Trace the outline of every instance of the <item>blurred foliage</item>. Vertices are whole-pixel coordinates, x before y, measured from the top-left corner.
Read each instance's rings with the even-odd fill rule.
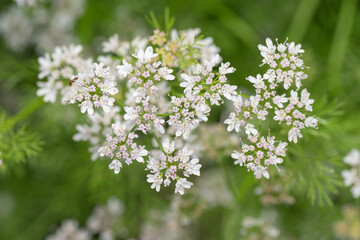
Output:
[[[309,132],[298,144],[290,148],[283,167],[294,173],[295,184],[291,192],[297,201],[292,206],[283,205],[276,207],[280,218],[281,232],[296,239],[336,239],[332,229],[333,223],[342,217],[341,206],[348,203],[360,206],[359,200],[352,199],[349,189],[344,188],[340,174],[342,167],[342,159],[351,148],[360,148],[360,47],[358,41],[360,37],[360,11],[359,0],[303,0],[299,1],[263,0],[248,1],[228,0],[167,1],[163,0],[146,1],[136,0],[87,0],[85,11],[75,26],[78,41],[96,54],[101,50],[100,42],[117,32],[123,40],[152,31],[144,16],[161,19],[167,18],[171,24],[170,15],[165,16],[164,11],[167,6],[176,19],[174,27],[180,29],[200,27],[204,36],[212,36],[216,45],[220,47],[222,57],[236,67],[237,71],[231,79],[232,83],[250,89],[245,77],[259,72],[260,57],[257,47],[267,37],[283,39],[289,36],[289,41],[301,42],[305,50],[304,59],[309,77],[305,84],[315,101],[313,114],[320,119],[319,131]],[[36,51],[31,47],[20,53],[11,52],[0,38],[0,148],[1,156],[8,172],[0,174],[0,239],[42,239],[54,229],[54,225],[59,223],[65,218],[76,218],[83,224],[95,205],[106,201],[111,196],[116,196],[123,201],[126,207],[125,218],[129,236],[137,237],[149,210],[154,208],[165,209],[173,196],[168,192],[155,193],[146,182],[142,166],[134,164],[118,175],[112,174],[103,161],[90,162],[86,144],[73,142],[72,137],[75,132],[75,124],[83,118],[74,108],[57,105],[43,104],[35,95],[37,78]],[[242,168],[234,167],[231,159],[220,155],[217,162],[207,166],[222,171],[236,200],[236,204],[215,208],[205,212],[194,225],[198,239],[237,239],[243,216],[257,214],[263,209],[258,197],[254,193],[254,189],[260,183]],[[6,11],[13,1],[0,1],[0,12]],[[5,195],[12,199],[12,204],[5,200]],[[7,208],[12,211],[1,211]]]

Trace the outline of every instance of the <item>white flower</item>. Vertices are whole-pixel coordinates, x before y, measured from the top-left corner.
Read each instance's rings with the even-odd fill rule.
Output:
[[[235,113],[231,113],[229,117],[229,118],[224,121],[225,124],[228,124],[227,131],[231,132],[234,128],[236,132],[239,132],[240,130],[240,125],[241,127],[240,120],[236,117]]]
[[[249,123],[247,125],[246,123],[245,129],[245,133],[248,135],[252,135],[250,134],[255,135],[259,132],[254,128],[254,125]]]
[[[160,76],[161,77],[166,80],[174,80],[175,78],[175,76],[171,74],[174,71],[171,69],[166,68],[168,67],[162,67],[164,68],[160,68],[158,71],[158,73]]]
[[[75,220],[67,220],[63,221],[61,226],[57,229],[55,233],[46,237],[46,240],[66,240],[70,239],[83,240],[90,240],[91,238],[91,233],[86,230],[85,230],[78,228],[78,222]]]
[[[243,106],[243,100],[241,95],[240,94],[232,98],[233,104],[235,108],[237,111],[241,111],[241,107]]]
[[[87,100],[83,101],[80,105],[80,107],[81,113],[89,112],[87,113],[91,115],[94,113],[93,104],[90,100]]]
[[[100,99],[100,103],[105,113],[106,112],[110,112],[111,108],[113,105],[115,101],[115,99],[114,98],[110,98],[107,96],[102,96]]]
[[[284,108],[283,103],[286,103],[288,100],[288,98],[284,96],[286,95],[284,94],[280,96],[278,95],[273,98],[273,103],[277,105],[279,108],[283,108],[283,106]]]
[[[285,111],[281,109],[282,110],[278,110],[278,108],[275,112],[275,117],[274,115],[273,119],[280,122],[284,120],[286,117],[287,116]]]
[[[78,133],[73,136],[73,140],[76,141],[86,141],[91,139],[94,133],[97,133],[97,130],[99,130],[99,127],[94,128],[87,125],[82,125],[78,124],[77,123],[76,128],[78,132]]]
[[[261,99],[261,97],[262,96],[258,95],[253,96],[255,95],[251,96],[250,97],[250,104],[252,108],[256,109],[258,106]]]
[[[344,184],[345,186],[349,186],[353,185],[351,189],[352,194],[354,198],[359,198],[360,196],[360,171],[354,168],[350,170],[343,170],[341,174],[344,179]]]
[[[246,157],[244,153],[241,153],[235,150],[234,150],[232,154],[231,155],[232,159],[233,158],[237,160],[233,163],[235,164],[239,164],[241,167],[244,163],[245,165],[246,159]]]
[[[182,135],[184,139],[188,139],[190,135],[190,126],[186,124],[181,124],[177,129],[175,133],[176,137],[178,137]]]
[[[106,52],[117,52],[115,51],[119,48],[120,44],[119,38],[117,34],[114,34],[112,37],[111,36],[107,42],[103,42],[103,51]]]
[[[258,47],[261,52],[261,55],[264,56],[264,54],[269,54],[271,55],[275,53],[276,47],[275,45],[274,47],[272,40],[270,38],[266,38],[266,46],[259,44]]]
[[[291,142],[297,143],[297,139],[298,137],[301,138],[304,136],[301,133],[299,128],[294,127],[290,129],[288,133],[288,140]]]
[[[126,125],[125,124],[121,124],[121,122],[120,121],[116,121],[113,125],[112,123],[112,127],[114,132],[116,136],[120,136],[125,135],[126,131],[125,133],[126,129]]]
[[[122,163],[118,160],[113,160],[109,165],[109,169],[114,169],[114,173],[117,174],[119,173],[121,168],[122,168]]]
[[[294,105],[298,104],[299,100],[298,99],[298,92],[293,90],[292,89],[290,93],[291,95],[289,99],[290,103],[290,104]]]
[[[57,94],[58,92],[63,86],[62,82],[58,81],[55,81],[55,79],[51,78],[46,82],[42,82],[42,81],[37,82],[37,84],[39,88],[36,93],[38,97],[39,96],[44,96],[43,100],[46,102],[48,102],[55,103]]]
[[[266,170],[267,168],[260,165],[256,165],[254,168],[254,171],[253,169],[256,178],[258,179],[262,177],[263,176],[267,179],[269,179],[269,174],[267,170]]]
[[[194,77],[184,73],[182,75],[181,73],[181,77],[186,81],[181,82],[180,85],[182,87],[186,89],[183,91],[188,91],[192,89],[194,87],[195,83]]]
[[[193,175],[200,176],[200,169],[202,165],[198,163],[199,161],[199,159],[197,158],[192,159],[187,165],[186,163],[185,170],[189,175]]]
[[[286,156],[286,150],[287,150],[286,148],[288,144],[287,142],[280,142],[276,148],[275,150],[275,154],[278,156]]]
[[[49,53],[46,53],[43,57],[39,57],[38,59],[39,65],[39,69],[40,73],[38,74],[38,78],[41,79],[42,79],[47,76],[51,74],[53,70],[53,63],[52,61]]]
[[[26,5],[30,6],[34,6],[36,4],[37,0],[15,0],[15,1],[18,5],[19,6],[26,6]]]
[[[285,44],[281,43],[279,44],[278,44],[277,48],[280,53],[281,51],[281,53],[285,51],[286,51],[287,48]]]
[[[158,193],[160,190],[161,185],[163,181],[163,178],[158,174],[148,174],[147,177],[147,181],[148,183],[152,183],[151,188],[152,189],[154,189],[155,188]]]
[[[116,89],[116,85],[117,85],[115,81],[107,80],[105,82],[100,84],[100,89],[103,93],[113,95],[117,94],[119,90],[118,89],[117,87]]]
[[[184,189],[189,189],[194,184],[188,181],[184,178],[179,178],[181,179],[177,180],[175,188],[175,193],[179,192],[182,196],[184,193]]]
[[[353,167],[349,170],[343,170],[341,174],[344,179],[344,184],[345,186],[349,186],[353,185],[351,189],[352,194],[354,198],[359,198],[360,196],[360,151],[356,149],[352,149],[346,156],[343,161]]]
[[[126,112],[125,116],[124,114],[124,119],[127,120],[136,120],[138,117],[138,112],[132,107],[124,107],[124,109]]]
[[[274,69],[269,69],[264,75],[263,77],[265,77],[263,78],[269,80],[267,81],[271,83],[275,81],[276,77],[276,73]]]
[[[314,100],[309,98],[310,97],[310,93],[306,90],[308,89],[303,89],[301,93],[301,102],[304,106],[305,104],[305,109],[308,111],[312,111],[312,106],[311,106],[314,102]]]
[[[123,65],[119,65],[116,67],[118,70],[118,72],[121,77],[125,77],[130,74],[131,74],[133,70],[133,66],[130,64],[124,59],[123,60]]]
[[[264,117],[268,114],[268,110],[267,112],[264,108],[264,110],[260,110],[257,114],[258,119],[262,120],[266,120],[266,117]]]
[[[349,170],[343,170],[341,174],[344,179],[344,185],[346,186],[350,186],[354,183],[355,183],[358,177],[357,175],[357,171],[354,170],[356,169],[353,169]]]
[[[133,160],[134,159],[141,163],[145,162],[144,161],[143,157],[148,155],[148,151],[146,150],[144,146],[143,145],[142,147],[135,149],[131,152],[131,156]]]
[[[230,67],[229,68],[230,64],[228,61],[227,63],[223,64],[225,63],[221,63],[221,66],[219,68],[219,72],[221,75],[225,75],[231,73],[232,73],[236,70],[234,69],[236,68]]]
[[[301,49],[301,44],[294,45],[296,44],[293,42],[291,42],[288,46],[288,50],[289,54],[293,55],[297,55],[299,53],[304,53],[304,51],[305,50]]]
[[[157,53],[153,53],[153,49],[150,45],[149,47],[147,47],[145,51],[143,49],[139,49],[136,54],[133,55],[134,57],[138,59],[138,61],[144,64],[149,62],[155,57],[159,55]]]
[[[265,84],[264,84],[262,76],[259,74],[257,74],[256,78],[252,76],[250,76],[246,79],[249,81],[252,83],[253,83],[254,87],[257,89],[261,89],[265,88]]]
[[[305,119],[305,126],[307,127],[311,127],[315,128],[317,125],[317,119],[313,117],[309,117]]]
[[[109,66],[105,68],[104,69],[104,64],[103,62],[99,63],[101,64],[95,63],[95,73],[97,77],[101,77],[102,78],[109,74],[110,67]]]
[[[269,160],[269,163],[276,166],[278,164],[279,164],[283,163],[283,159],[278,157],[279,156],[274,155],[272,156],[270,156],[268,160]]]
[[[167,139],[164,139],[166,140],[162,142],[162,145],[166,153],[169,154],[173,153],[175,150],[175,143],[174,141],[170,141],[167,137]]]
[[[352,166],[355,166],[359,165],[360,167],[360,151],[356,149],[352,149],[346,156],[344,159],[344,162]]]
[[[179,151],[178,156],[181,162],[185,163],[189,160],[191,155],[192,155],[194,151],[187,146],[184,147]]]
[[[237,93],[235,90],[237,89],[237,86],[234,85],[224,84],[222,87],[223,96],[227,98],[228,100],[232,100]]]

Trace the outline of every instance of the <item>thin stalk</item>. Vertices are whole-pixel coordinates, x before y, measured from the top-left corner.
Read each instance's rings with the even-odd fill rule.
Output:
[[[42,105],[44,104],[43,100],[40,98],[36,98],[33,100],[28,104],[21,110],[5,122],[2,128],[11,128],[18,122],[23,120],[29,116],[35,111]]]
[[[164,149],[160,140],[156,134],[154,129],[153,126],[151,128],[152,134],[158,144],[161,151],[166,155],[167,155]]]

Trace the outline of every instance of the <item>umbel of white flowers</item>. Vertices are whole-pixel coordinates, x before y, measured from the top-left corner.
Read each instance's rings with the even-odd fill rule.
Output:
[[[357,149],[352,149],[346,156],[343,160],[344,162],[345,163],[351,166],[351,170],[343,170],[341,174],[344,180],[344,185],[347,186],[351,186],[351,191],[354,198],[359,198],[360,196],[360,151]]]
[[[301,55],[304,51],[298,43],[278,43],[274,45],[270,39],[266,39],[266,46],[259,45],[264,64],[269,68],[265,74],[247,78],[254,86],[256,94],[248,96],[237,90],[237,86],[228,83],[228,75],[235,71],[229,62],[223,63],[219,53],[219,48],[214,45],[211,38],[199,38],[200,29],[192,29],[184,31],[173,30],[168,35],[156,29],[153,35],[145,39],[137,38],[130,42],[120,41],[116,34],[103,44],[103,49],[106,54],[98,57],[96,61],[81,57],[82,46],[57,47],[54,52],[39,59],[40,67],[39,79],[46,79],[38,82],[39,89],[37,94],[44,97],[44,101],[55,102],[60,93],[62,104],[77,104],[82,112],[89,116],[88,124],[76,125],[78,132],[73,139],[77,141],[89,141],[93,161],[99,157],[108,157],[112,160],[109,166],[117,175],[124,164],[131,165],[134,161],[146,164],[147,180],[156,191],[175,182],[175,192],[182,194],[194,184],[187,179],[192,175],[200,176],[201,166],[196,149],[191,148],[193,131],[203,122],[207,122],[213,106],[221,106],[226,101],[233,102],[234,109],[225,121],[228,131],[239,132],[242,144],[230,154],[236,165],[244,166],[255,174],[256,178],[269,178],[268,166],[282,164],[289,142],[297,143],[298,139],[303,137],[302,130],[308,127],[317,128],[317,119],[307,115],[312,109],[313,100],[309,98],[310,94],[302,85],[302,80],[307,79]],[[270,134],[270,130],[264,132],[260,131],[261,122],[267,119],[278,123],[288,130],[287,141],[277,140]],[[154,140],[150,144],[141,145],[142,136],[148,136]]]

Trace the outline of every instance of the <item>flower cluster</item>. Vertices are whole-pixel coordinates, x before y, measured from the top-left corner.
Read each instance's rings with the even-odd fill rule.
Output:
[[[60,47],[56,47],[52,54],[47,53],[42,57],[39,58],[40,70],[38,77],[40,79],[46,78],[47,81],[39,81],[38,84],[39,90],[38,88],[37,95],[39,96],[43,96],[44,101],[54,103],[56,100],[57,96],[60,92],[62,96],[62,100],[63,104],[69,100],[68,93],[72,93],[71,88],[71,84],[74,79],[73,78],[78,72],[82,72],[89,68],[93,65],[92,61],[83,59],[80,55],[82,51],[82,46],[78,45],[71,45],[68,47],[64,46]],[[76,84],[74,87],[78,85]]]
[[[134,121],[137,125],[138,130],[140,130],[145,134],[150,131],[152,126],[161,133],[165,132],[163,125],[165,120],[157,116],[164,113],[158,110],[163,110],[163,108],[159,108],[156,103],[159,99],[158,98],[159,94],[158,90],[159,90],[158,84],[162,81],[171,81],[175,79],[175,75],[172,75],[173,70],[166,67],[161,67],[161,61],[154,61],[158,54],[153,53],[153,47],[147,47],[145,51],[141,49],[135,54],[133,55],[137,60],[133,66],[124,59],[122,65],[118,65],[117,67],[119,75],[124,78],[127,77],[128,81],[128,87],[132,89],[131,94],[135,101],[131,106],[124,107],[126,113],[124,116],[125,120]],[[163,86],[159,87],[163,89]]]
[[[119,173],[122,166],[121,160],[124,160],[127,165],[131,164],[135,160],[140,163],[144,163],[144,157],[148,155],[148,152],[143,145],[139,145],[133,140],[138,138],[139,136],[133,132],[136,130],[136,125],[130,130],[128,126],[124,123],[119,120],[112,124],[113,133],[116,135],[107,135],[105,146],[101,146],[98,150],[100,157],[106,156],[113,159],[109,166],[110,169],[113,169],[116,174]]]
[[[257,74],[257,77],[250,76],[246,79],[255,87],[255,95],[251,95],[246,100],[241,93],[232,98],[235,111],[230,113],[229,118],[224,123],[228,125],[228,131],[245,131],[246,136],[240,150],[233,152],[232,157],[236,159],[235,164],[243,165],[247,167],[249,171],[253,171],[257,178],[264,177],[269,179],[269,174],[267,170],[267,166],[281,164],[286,153],[288,143],[284,141],[276,141],[274,136],[270,136],[270,128],[268,131],[268,136],[264,136],[260,129],[256,124],[261,125],[259,122],[269,119],[279,123],[288,128],[288,141],[297,143],[298,139],[303,137],[301,131],[308,127],[317,128],[317,119],[312,116],[307,116],[306,113],[312,111],[313,100],[309,98],[310,95],[307,89],[302,89],[302,80],[308,77],[303,71],[304,67],[300,54],[304,52],[300,44],[290,43],[282,43],[274,45],[270,39],[266,39],[266,46],[259,45],[259,49],[263,58],[263,65],[268,65],[269,68],[264,75]]]
[[[90,233],[86,230],[78,228],[78,222],[75,220],[64,220],[61,226],[57,229],[55,233],[47,237],[46,236],[46,240],[91,240]]]
[[[174,196],[171,201],[170,206],[164,210],[152,209],[149,212],[148,220],[142,224],[139,239],[144,240],[167,240],[190,239],[196,239],[196,234],[192,231],[191,226],[191,220],[184,212],[184,198],[180,198],[179,196]]]
[[[109,66],[104,68],[104,63],[98,63],[100,64],[94,63],[94,67],[86,69],[84,72],[81,72],[74,77],[70,78],[70,84],[71,86],[62,99],[66,102],[73,104],[72,103],[78,102],[78,104],[82,113],[86,112],[90,115],[94,114],[94,107],[100,107],[106,112],[110,112],[111,108],[114,104],[116,98],[109,97],[116,94],[120,91],[116,86],[118,83],[108,76],[110,67]]]
[[[359,229],[360,223],[360,210],[359,206],[347,205],[346,205],[342,207],[342,219],[338,221],[333,224],[333,229],[335,234],[339,239],[343,239],[356,240],[360,239],[360,233]]]
[[[37,0],[13,0],[18,4],[16,5],[23,6],[34,6],[36,4]]]
[[[227,79],[226,74],[234,73],[235,69],[233,67],[229,67],[229,63],[224,64],[222,63],[217,72],[212,69],[220,62],[220,55],[215,55],[210,61],[205,60],[203,64],[198,64],[190,69],[190,75],[184,73],[180,75],[184,81],[180,83],[180,86],[184,88],[184,95],[186,96],[180,97],[172,96],[171,102],[174,106],[172,110],[173,113],[169,120],[169,125],[176,127],[176,136],[178,137],[182,135],[186,140],[189,137],[191,130],[197,127],[200,122],[207,122],[211,109],[211,105],[220,105],[224,102],[222,96],[228,99],[232,99],[236,93],[235,91],[238,86],[232,86],[226,83]]]
[[[263,205],[267,206],[272,205],[278,205],[282,204],[291,205],[295,203],[295,198],[290,194],[290,190],[294,183],[293,176],[287,172],[283,169],[278,172],[279,178],[272,178],[271,181],[261,181],[260,186],[254,189],[255,194],[260,197],[260,201]]]
[[[267,166],[281,164],[286,153],[288,142],[275,140],[275,136],[263,136],[255,120],[263,121],[270,117],[289,128],[288,135],[289,142],[297,142],[297,137],[302,137],[300,130],[306,127],[316,127],[316,118],[307,117],[304,112],[312,111],[312,102],[306,89],[301,89],[301,80],[306,78],[300,56],[303,50],[295,43],[272,45],[271,40],[267,39],[267,46],[259,46],[265,63],[271,67],[264,76],[251,77],[247,79],[254,84],[256,94],[248,97],[237,90],[238,87],[229,83],[228,78],[236,69],[227,62],[222,62],[218,49],[212,42],[211,38],[201,39],[199,28],[179,32],[173,29],[169,34],[156,29],[153,35],[146,38],[136,38],[130,42],[120,41],[116,34],[103,44],[103,52],[112,54],[98,57],[96,61],[81,57],[82,46],[57,47],[54,52],[39,59],[40,67],[39,79],[46,79],[38,83],[39,87],[37,94],[49,102],[54,102],[60,93],[62,103],[72,104],[77,103],[82,113],[88,113],[90,125],[77,125],[78,132],[73,139],[77,141],[90,141],[92,158],[107,157],[111,159],[109,166],[117,175],[125,162],[128,166],[134,162],[145,163],[149,172],[146,179],[157,192],[162,186],[167,187],[174,181],[175,193],[184,194],[184,190],[189,188],[194,184],[188,180],[191,175],[200,176],[201,164],[197,154],[191,157],[194,152],[189,146],[194,143],[193,131],[203,123],[208,121],[212,108],[223,105],[226,101],[232,102],[236,110],[225,121],[228,131],[244,129],[248,142],[241,139],[242,147],[230,155],[236,159],[235,164],[246,167],[254,172],[258,179],[262,176],[269,178]],[[286,95],[285,91],[290,91],[290,96]]]
[[[263,216],[257,218],[250,216],[245,216],[242,222],[242,226],[240,230],[240,234],[242,239],[247,239],[251,240],[262,239],[270,240],[275,239],[279,239],[280,235],[280,231],[276,226],[269,224],[269,219],[266,219],[269,217]]]
[[[109,112],[104,112],[100,113],[96,112],[89,116],[89,124],[80,124],[76,125],[77,133],[73,137],[73,141],[88,141],[90,144],[89,152],[91,153],[91,160],[95,160],[100,157],[98,150],[101,146],[105,145],[106,141],[106,136],[111,135],[113,131],[111,126],[113,122],[120,120],[120,107],[116,106],[111,108]]]
[[[92,214],[87,218],[87,224],[86,228],[79,228],[77,220],[64,220],[59,228],[52,234],[47,237],[46,240],[88,240],[93,239],[108,240],[114,239],[119,236],[124,234],[120,232],[126,232],[119,228],[115,228],[115,224],[119,222],[124,211],[124,206],[117,198],[113,198],[109,198],[106,205],[102,205],[96,206],[93,210]]]
[[[162,151],[157,158],[150,157],[146,168],[152,173],[147,175],[147,182],[152,183],[151,188],[155,188],[159,192],[162,184],[165,188],[170,185],[171,181],[176,181],[175,188],[175,193],[184,194],[184,189],[190,188],[193,184],[186,179],[185,177],[189,177],[191,175],[195,175],[200,176],[200,171],[201,165],[198,158],[191,158],[193,151],[187,146],[177,151],[175,142],[168,139],[162,142]],[[179,176],[179,172],[182,172],[183,177]]]
[[[215,169],[208,170],[197,180],[196,185],[193,189],[194,197],[197,201],[201,202],[199,205],[204,208],[205,203],[209,207],[218,207],[216,206],[229,207],[234,202],[234,198],[226,184],[226,180],[222,172]]]
[[[344,159],[344,162],[352,167],[350,170],[343,170],[341,174],[344,179],[344,182],[345,186],[352,186],[351,189],[352,194],[354,198],[359,198],[360,196],[360,151],[356,149],[352,149]]]
[[[113,198],[109,198],[106,205],[102,205],[96,206],[93,210],[92,214],[87,218],[87,229],[93,234],[99,234],[99,238],[104,240],[109,239],[115,239],[116,233],[119,229],[116,230],[114,227],[119,220],[120,216],[124,213],[124,206],[117,198],[111,197]]]
[[[9,48],[16,52],[22,52],[28,48],[34,46],[38,52],[42,54],[46,51],[52,50],[56,45],[69,44],[76,41],[74,30],[75,23],[83,12],[84,12],[86,0],[79,0],[75,1],[71,0],[54,0],[50,1],[46,0],[15,0],[16,4],[8,8],[4,8],[0,15],[0,32]]]

